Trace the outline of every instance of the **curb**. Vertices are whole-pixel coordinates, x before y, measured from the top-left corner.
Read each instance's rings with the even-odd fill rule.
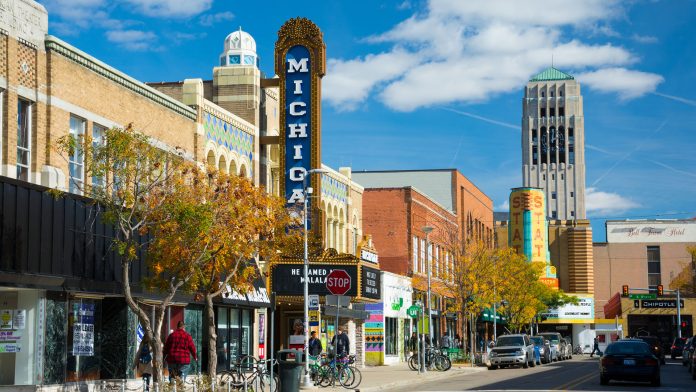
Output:
[[[372,386],[356,389],[355,392],[374,392],[409,385],[419,385],[433,380],[444,379],[461,375],[480,372],[487,369],[484,367],[473,367],[457,368],[453,367],[450,371],[444,372],[433,372],[427,373],[424,377],[420,377],[413,379],[389,382],[390,383],[384,383],[378,386]]]

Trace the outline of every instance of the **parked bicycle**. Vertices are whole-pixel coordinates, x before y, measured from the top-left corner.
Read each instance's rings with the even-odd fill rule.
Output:
[[[355,359],[354,355],[347,356],[343,355],[337,357],[324,354],[318,357],[310,357],[313,363],[310,364],[310,377],[314,380],[314,384],[323,387],[335,386],[336,381],[345,388],[354,389],[358,387],[362,380],[362,376],[360,370],[353,366]]]
[[[451,367],[451,361],[448,355],[444,354],[441,348],[429,347],[431,348],[426,348],[425,355],[425,367],[429,370],[448,371]],[[417,354],[413,354],[408,360],[408,364],[411,369],[415,371],[419,370],[420,365],[420,361]]]

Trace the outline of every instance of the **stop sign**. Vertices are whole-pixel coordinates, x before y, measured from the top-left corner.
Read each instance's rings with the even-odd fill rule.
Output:
[[[334,295],[343,295],[350,290],[351,286],[351,278],[349,274],[344,270],[333,270],[327,275],[326,286],[327,290]]]

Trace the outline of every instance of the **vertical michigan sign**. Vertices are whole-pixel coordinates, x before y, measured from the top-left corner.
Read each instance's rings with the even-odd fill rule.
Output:
[[[510,195],[510,223],[508,233],[508,240],[509,246],[515,248],[519,254],[524,255],[531,263],[543,263],[544,271],[540,279],[549,286],[558,287],[555,268],[550,263],[548,247],[548,229],[546,215],[545,195],[543,189],[525,187],[523,188],[514,188]]]
[[[306,18],[294,18],[289,20],[280,28],[275,48],[275,72],[279,76],[280,102],[280,124],[283,129],[279,134],[280,144],[281,196],[284,196],[289,208],[300,206],[304,201],[304,185],[313,188],[315,197],[321,195],[319,174],[308,174],[311,169],[320,168],[321,100],[321,79],[325,73],[325,46],[321,32],[315,24]],[[312,203],[310,198],[308,206],[311,217],[319,217],[319,203]],[[318,225],[312,228],[318,233],[322,225]],[[311,229],[312,218],[308,223]]]

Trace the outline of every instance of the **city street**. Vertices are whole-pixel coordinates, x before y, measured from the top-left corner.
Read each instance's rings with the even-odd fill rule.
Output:
[[[532,391],[555,390],[596,391],[633,391],[637,390],[664,391],[690,391],[696,389],[696,381],[692,380],[686,369],[682,366],[679,359],[673,360],[667,359],[667,363],[662,368],[662,386],[658,388],[652,388],[648,383],[628,383],[612,381],[609,386],[601,386],[599,382],[597,358],[584,358],[576,357],[572,360],[565,361],[528,369],[516,368],[487,371],[455,376],[450,378],[432,381],[413,386],[390,389],[390,391],[451,391],[474,390],[480,391],[497,390],[528,390]]]

